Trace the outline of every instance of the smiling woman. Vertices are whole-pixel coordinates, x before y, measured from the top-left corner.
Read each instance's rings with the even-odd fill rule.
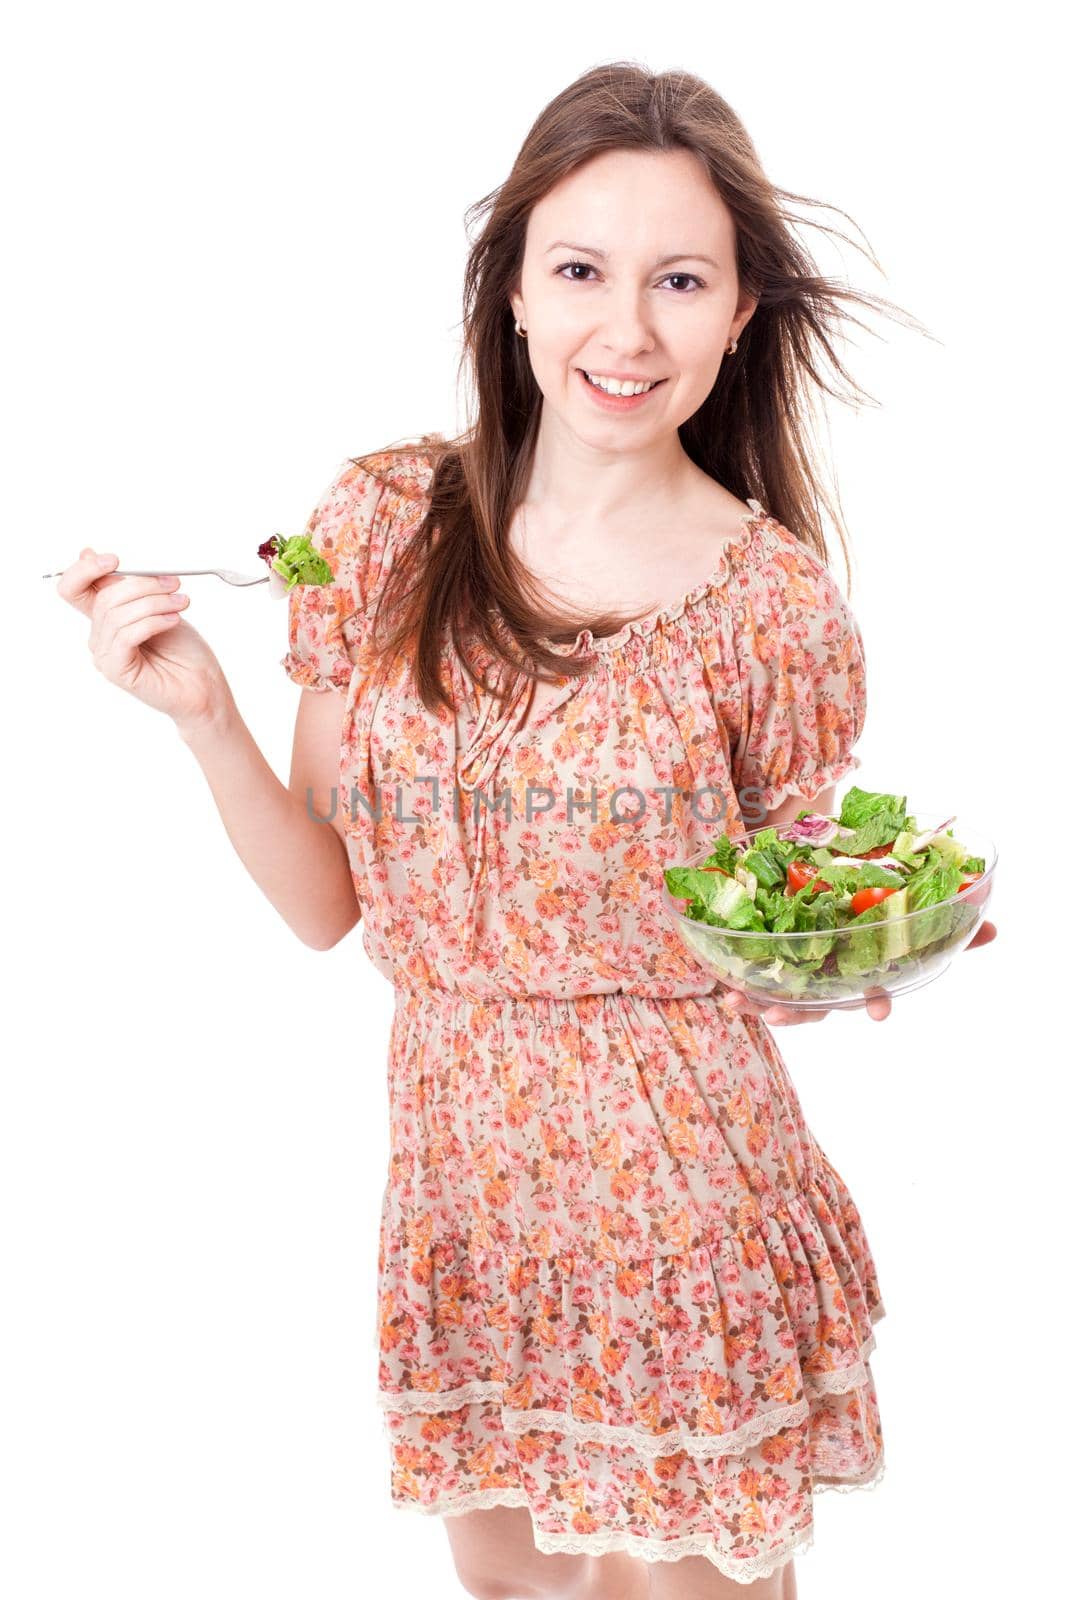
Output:
[[[388,1066],[391,1158],[379,1229],[379,1390],[397,1506],[444,1517],[460,1580],[471,1594],[686,1597],[728,1591],[780,1600],[795,1592],[794,1557],[812,1542],[814,1492],[875,1484],[884,1469],[880,1417],[870,1360],[884,1306],[869,1241],[850,1191],[808,1127],[789,1073],[762,1016],[733,1013],[661,913],[663,867],[749,825],[740,798],[778,819],[831,800],[834,784],[854,767],[867,701],[859,625],[827,565],[803,398],[845,300],[871,299],[818,275],[734,112],[698,78],[617,65],[584,74],[538,117],[506,182],[482,204],[487,220],[468,261],[464,328],[480,409],[466,436],[386,449],[346,462],[312,517],[336,583],[292,594],[288,670],[298,684],[342,687],[340,819],[370,958],[397,990]],[[594,796],[621,790],[639,803],[599,814]],[[451,796],[445,808],[409,788],[412,773]]]

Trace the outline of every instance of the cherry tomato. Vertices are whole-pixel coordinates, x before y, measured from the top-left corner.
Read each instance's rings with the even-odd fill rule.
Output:
[[[787,871],[787,885],[785,891],[786,895],[790,893],[794,894],[817,878],[817,869],[802,862],[795,860],[789,863]],[[831,887],[819,878],[814,885],[813,893],[819,893]]]
[[[982,890],[975,894],[965,894],[979,880],[984,874],[965,874],[958,893],[965,895],[970,904],[981,904],[988,897],[989,885],[985,884]]]
[[[858,891],[851,898],[851,909],[857,915],[880,903],[889,895],[897,891],[891,885],[881,885],[877,886],[869,886]]]
[[[893,843],[888,843],[874,848],[862,854],[858,859],[876,859],[890,853],[893,849]]]
[[[796,892],[803,887],[810,881],[813,875],[813,869],[800,861],[796,860],[789,863],[787,870],[787,886],[792,892]]]

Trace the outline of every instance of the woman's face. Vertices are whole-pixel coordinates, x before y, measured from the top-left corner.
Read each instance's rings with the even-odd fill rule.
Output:
[[[735,230],[730,213],[695,156],[688,151],[650,152],[625,150],[598,155],[555,186],[532,210],[528,222],[520,285],[511,302],[516,318],[527,329],[529,359],[546,406],[585,443],[613,449],[644,446],[668,430],[675,431],[698,410],[712,389],[730,340],[738,337],[758,302],[740,293],[735,262]],[[585,375],[622,375],[660,381],[645,399],[627,406],[601,402]]]

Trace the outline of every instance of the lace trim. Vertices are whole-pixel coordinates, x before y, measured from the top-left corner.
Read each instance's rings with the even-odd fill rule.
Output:
[[[379,1390],[376,1397],[378,1406],[405,1414],[414,1413],[434,1413],[458,1408],[466,1404],[499,1400],[506,1386],[502,1383],[489,1380],[475,1380],[452,1390],[427,1392],[411,1391],[392,1393]]]
[[[810,1523],[804,1525],[793,1538],[764,1553],[740,1560],[719,1549],[710,1535],[692,1535],[664,1541],[610,1532],[587,1536],[584,1540],[566,1535],[554,1535],[534,1532],[534,1546],[546,1554],[557,1553],[582,1554],[593,1556],[622,1551],[646,1562],[673,1562],[692,1556],[704,1556],[727,1577],[739,1583],[750,1583],[769,1576],[814,1545],[813,1534]]]
[[[669,1562],[695,1555],[706,1557],[727,1576],[741,1582],[750,1582],[769,1575],[813,1544],[812,1523],[805,1524],[791,1540],[763,1554],[741,1561],[719,1550],[710,1534],[680,1536],[666,1541],[634,1536],[620,1530],[606,1530],[591,1535],[549,1534],[540,1529],[531,1515],[533,1541],[536,1549],[545,1554],[559,1553],[597,1556],[621,1551],[644,1561]],[[528,1498],[521,1489],[507,1487],[475,1491],[465,1495],[441,1498],[429,1505],[407,1499],[392,1499],[393,1508],[429,1515],[460,1516],[468,1512],[502,1506],[529,1508]]]
[[[669,1562],[695,1555],[706,1557],[727,1576],[742,1583],[765,1577],[814,1546],[813,1519],[799,1528],[791,1539],[764,1553],[742,1561],[719,1550],[710,1534],[682,1536],[669,1540],[655,1540],[634,1536],[620,1530],[604,1530],[594,1535],[550,1534],[540,1530],[531,1514],[534,1548],[545,1554],[559,1553],[598,1556],[619,1551],[644,1561]],[[499,1487],[439,1498],[430,1505],[407,1499],[392,1498],[394,1509],[415,1511],[423,1515],[460,1516],[469,1512],[503,1506],[530,1509],[527,1495],[520,1487]],[[883,1452],[868,1472],[851,1480],[814,1477],[813,1492],[845,1492],[875,1489],[884,1477],[885,1461]]]
[[[410,1392],[399,1394],[378,1391],[377,1406],[398,1415],[444,1412],[470,1403],[489,1402],[500,1404],[502,1426],[511,1434],[532,1430],[556,1431],[576,1439],[608,1445],[621,1444],[652,1460],[682,1451],[696,1458],[738,1453],[774,1433],[801,1423],[811,1410],[807,1394],[844,1393],[866,1383],[865,1365],[877,1344],[872,1332],[862,1346],[859,1361],[836,1371],[804,1375],[805,1396],[795,1402],[753,1417],[737,1428],[717,1434],[691,1434],[680,1428],[656,1436],[628,1426],[575,1418],[569,1413],[547,1408],[515,1409],[501,1405],[505,1385],[491,1380],[475,1381],[452,1390],[432,1393]]]

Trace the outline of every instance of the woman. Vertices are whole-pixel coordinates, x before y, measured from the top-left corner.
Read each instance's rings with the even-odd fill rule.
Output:
[[[883,304],[825,281],[801,247],[737,117],[699,78],[618,64],[585,73],[538,117],[472,251],[466,278],[466,339],[479,413],[464,437],[384,450],[343,464],[306,526],[335,582],[291,591],[286,669],[302,693],[288,789],[276,780],[242,722],[216,658],[184,619],[176,581],[107,576],[118,560],[83,550],[59,592],[91,618],[91,651],[105,676],[171,716],[205,771],[235,849],[294,932],[315,950],[334,946],[363,916],[365,949],[397,989],[388,1065],[391,1138],[379,1252],[380,1401],[391,1447],[393,1502],[443,1515],[460,1579],[474,1596],[794,1596],[794,1555],[811,1544],[813,1491],[877,1483],[884,1452],[870,1356],[883,1303],[864,1226],[847,1187],[812,1135],[767,1023],[814,1021],[714,990],[661,913],[662,871],[721,833],[832,809],[866,715],[865,663],[858,625],[827,567],[817,508],[825,500],[803,422],[820,350],[841,373],[828,330],[847,299]]]

